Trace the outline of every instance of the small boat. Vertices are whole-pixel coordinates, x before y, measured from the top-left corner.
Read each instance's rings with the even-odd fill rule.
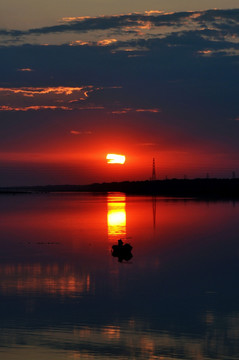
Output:
[[[121,239],[119,240],[118,241],[118,245],[113,245],[112,248],[112,256],[114,257],[118,257],[118,261],[121,262],[124,260],[127,261],[129,261],[133,256],[131,252],[131,251],[133,247],[130,244],[126,243],[125,245]]]

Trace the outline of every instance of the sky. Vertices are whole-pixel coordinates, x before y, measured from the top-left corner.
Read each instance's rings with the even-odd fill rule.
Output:
[[[239,177],[239,120],[238,97],[239,69],[239,12],[236,1],[146,1],[79,1],[74,0],[66,1],[2,0],[0,7],[0,161],[1,170],[0,186],[63,184],[85,184],[95,182],[150,179],[152,171],[152,159],[155,158],[157,178],[188,177],[231,177],[234,171]],[[125,165],[106,164],[107,152],[126,155]]]

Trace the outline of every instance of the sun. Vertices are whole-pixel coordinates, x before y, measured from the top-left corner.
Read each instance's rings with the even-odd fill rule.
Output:
[[[107,154],[106,159],[107,159],[107,163],[112,164],[124,164],[126,159],[127,158],[123,155],[115,154]]]

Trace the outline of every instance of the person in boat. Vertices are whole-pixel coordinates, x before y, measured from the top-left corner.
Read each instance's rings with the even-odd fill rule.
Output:
[[[118,246],[121,247],[123,246],[123,242],[120,238],[118,241]]]
[[[121,239],[118,240],[118,245],[113,245],[112,248],[112,256],[114,257],[118,257],[118,261],[121,262],[124,260],[129,261],[133,256],[131,252],[132,248],[132,247],[130,244],[126,243],[125,245]]]

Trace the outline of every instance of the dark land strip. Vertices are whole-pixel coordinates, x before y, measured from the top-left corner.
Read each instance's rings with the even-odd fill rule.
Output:
[[[70,192],[91,192],[95,193],[118,192],[123,192],[127,194],[144,195],[154,195],[166,197],[196,198],[215,199],[239,199],[239,179],[220,179],[216,178],[208,179],[196,178],[198,179],[170,179],[150,181],[129,181],[105,183],[97,183],[86,185],[54,185],[38,186],[16,187],[4,187],[0,188],[0,195],[9,194],[20,194],[43,193]]]

